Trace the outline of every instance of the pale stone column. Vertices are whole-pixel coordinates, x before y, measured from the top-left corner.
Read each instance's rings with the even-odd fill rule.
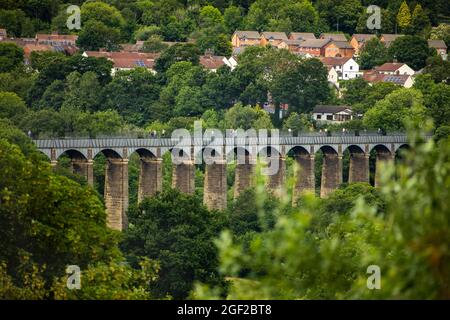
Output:
[[[268,179],[267,187],[269,191],[270,190],[273,191],[275,195],[280,196],[280,193],[285,182],[286,168],[286,163],[285,158],[280,156],[278,159],[278,170],[274,175],[270,175]]]
[[[301,153],[303,154],[295,154],[295,162],[297,166],[295,173],[296,174],[294,187],[293,190],[292,202],[293,206],[295,206],[301,194],[307,192],[315,194],[315,155],[313,154]]]
[[[172,188],[177,189],[181,192],[189,194],[193,194],[195,190],[195,166],[193,160],[184,160],[181,164],[173,165],[172,170]]]
[[[142,202],[145,197],[152,197],[158,192],[162,191],[162,158],[141,158],[140,163],[140,171],[138,187],[138,203]]]
[[[247,189],[253,186],[254,180],[254,174],[255,166],[252,162],[250,157],[246,155],[245,159],[245,163],[240,164],[238,163],[236,164],[235,173],[234,197],[236,200],[242,192]]]
[[[392,164],[395,160],[395,155],[393,155],[389,152],[377,152],[376,155],[375,175],[374,187],[379,187],[380,185],[381,164],[386,163],[384,164],[391,162]]]
[[[105,183],[104,198],[107,215],[107,225],[111,228],[117,230],[122,230],[126,228],[128,223],[126,212],[127,214],[129,196],[128,185],[128,159],[108,159],[106,163],[105,176]]]
[[[342,182],[342,155],[338,155],[337,153],[327,153],[323,152],[323,160],[322,173],[321,186],[320,197],[323,198],[327,196],[339,187]]]
[[[369,182],[369,155],[364,153],[350,153],[349,170],[349,183],[362,182]]]
[[[213,209],[222,210],[226,209],[227,205],[227,175],[226,170],[227,164],[225,160],[215,160],[215,163],[211,164],[206,164],[205,166],[204,189],[203,202],[207,208],[211,210]]]

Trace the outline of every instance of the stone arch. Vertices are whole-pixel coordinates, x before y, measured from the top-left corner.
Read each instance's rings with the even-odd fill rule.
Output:
[[[138,154],[140,158],[156,158],[156,155],[151,150],[144,148],[138,148],[134,150],[133,150],[130,154],[131,157],[131,154],[136,153]]]
[[[329,145],[322,145],[317,151],[316,153],[322,153],[322,164],[320,182],[320,197],[326,197],[336,189],[337,189],[342,182],[342,155],[333,146]]]
[[[146,197],[152,197],[158,192],[162,191],[162,160],[157,157],[154,152],[146,148],[136,148],[130,155],[130,162],[136,163],[136,156],[140,157],[139,158],[139,174],[137,190],[137,199],[138,203],[142,202]]]
[[[62,151],[57,157],[57,161],[61,156],[66,155],[71,159],[82,160],[87,160],[87,156],[81,151],[74,149],[69,149]]]
[[[287,155],[291,157],[295,157],[297,155],[310,155],[310,152],[308,151],[306,146],[293,146],[287,151]]]
[[[99,154],[101,153],[102,154],[108,159],[122,159],[124,158],[121,151],[116,149],[108,148],[104,148],[106,149],[100,149],[93,153],[93,157],[95,157]]]
[[[390,155],[391,154],[391,150],[386,145],[382,144],[377,144],[372,147],[370,151],[371,152],[375,151],[377,154],[380,153],[385,153]]]
[[[343,166],[342,164],[344,170],[343,175],[343,181],[348,181],[348,183],[363,182],[369,182],[369,157],[370,153],[366,153],[363,148],[359,145],[350,145],[344,150],[343,157]]]
[[[382,169],[382,166],[387,163],[394,161],[395,157],[395,153],[392,153],[392,151],[386,145],[382,144],[377,144],[371,149],[372,161],[374,161],[374,180],[373,184],[376,188],[380,186],[380,177]]]

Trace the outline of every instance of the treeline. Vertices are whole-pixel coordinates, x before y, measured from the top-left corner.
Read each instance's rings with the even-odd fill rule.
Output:
[[[327,70],[318,59],[302,59],[287,51],[274,48],[251,47],[239,56],[239,65],[233,70],[224,65],[215,72],[209,72],[199,65],[199,50],[194,44],[177,44],[163,51],[155,64],[156,74],[141,68],[111,74],[112,63],[104,58],[85,57],[81,55],[67,56],[53,52],[32,52],[29,66],[23,66],[23,52],[14,44],[0,42],[0,57],[9,63],[0,66],[0,116],[11,120],[14,124],[33,137],[81,136],[92,137],[107,135],[131,134],[146,137],[152,132],[169,135],[172,130],[180,128],[191,129],[195,120],[202,120],[205,127],[222,129],[239,128],[274,128],[302,132],[328,128],[333,129],[400,131],[405,130],[407,121],[422,121],[426,116],[433,120],[440,136],[449,130],[449,62],[438,57],[421,45],[423,52],[405,49],[404,44],[417,41],[416,37],[404,37],[400,43],[391,46],[403,52],[405,59],[426,64],[422,74],[416,77],[414,87],[409,89],[390,83],[378,83],[370,85],[361,78],[342,82],[339,93],[330,87],[327,78]],[[317,104],[351,105],[360,117],[340,125],[325,125],[313,122],[309,114]],[[289,104],[289,111],[280,120],[279,113],[283,104]],[[268,102],[273,108],[274,114],[267,113],[262,108]],[[375,57],[376,51],[364,54]]]
[[[366,9],[368,5],[379,5],[382,9],[382,33],[395,33],[418,34],[427,37],[432,27],[449,20],[450,6],[446,0],[432,1],[423,0],[407,2],[403,0],[387,1],[346,0],[340,1],[319,0],[313,1],[304,0],[208,1],[204,0],[188,1],[171,0],[106,1],[74,1],[48,0],[39,2],[31,1],[3,1],[0,7],[0,27],[6,28],[12,37],[33,37],[35,33],[57,31],[61,33],[69,33],[66,24],[68,16],[66,10],[69,4],[77,4],[81,6],[81,17],[82,27],[79,33],[78,45],[84,50],[96,50],[103,47],[112,50],[117,50],[120,44],[140,40],[149,41],[150,48],[161,47],[161,41],[186,41],[192,38],[201,50],[212,49],[217,55],[229,55],[231,51],[230,35],[237,29],[246,30],[296,32],[313,32],[317,35],[323,32],[339,30],[348,34],[373,32],[367,29],[366,23],[368,16]]]

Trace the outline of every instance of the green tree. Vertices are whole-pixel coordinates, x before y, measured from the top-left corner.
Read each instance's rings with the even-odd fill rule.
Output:
[[[404,0],[401,5],[398,12],[397,17],[397,22],[399,27],[403,30],[407,29],[411,24],[412,16],[411,18],[411,13],[407,3],[406,0]]]
[[[312,125],[308,118],[309,117],[305,114],[298,114],[297,112],[293,112],[289,114],[289,116],[284,120],[283,125],[283,129],[285,130],[289,130],[293,131],[294,134],[302,132],[308,131],[311,129]]]
[[[33,72],[28,72],[20,68],[19,68],[7,73],[0,73],[0,91],[7,92],[13,92],[23,99],[26,99],[28,91],[32,86],[36,78],[36,74],[32,73]]]
[[[449,24],[441,23],[436,27],[432,28],[430,36],[430,39],[439,40],[444,40],[447,46],[450,47],[450,26]]]
[[[378,38],[373,38],[366,42],[359,55],[358,60],[359,65],[362,70],[369,70],[376,66],[379,66],[389,61],[389,57],[387,48],[384,45]]]
[[[168,45],[162,42],[162,38],[160,36],[152,35],[144,42],[143,46],[142,51],[155,53],[156,52],[160,52],[166,49],[167,49]]]
[[[162,52],[160,56],[156,61],[155,66],[155,70],[158,72],[164,72],[168,70],[170,66],[176,62],[183,61],[187,61],[191,62],[195,65],[198,65],[199,61],[200,52],[196,45],[189,43],[185,44],[176,44],[168,48]]]
[[[77,41],[77,45],[83,50],[90,50],[97,51],[102,48],[104,48],[109,51],[116,51],[119,49],[120,37],[120,33],[119,29],[109,27],[103,23],[95,20],[91,20],[83,24],[83,27],[79,34]]]
[[[374,129],[381,129],[385,131],[400,131],[405,129],[408,122],[420,123],[424,123],[425,119],[426,110],[423,104],[423,96],[421,92],[415,89],[399,89],[386,96],[386,98],[376,103],[374,107],[368,110],[363,117],[363,123],[366,127]]]
[[[240,7],[234,6],[232,5],[225,9],[223,16],[224,18],[224,23],[228,34],[232,34],[235,31],[240,29],[243,23],[243,20],[244,16],[242,8]]]
[[[0,72],[7,72],[11,71],[15,68],[22,64],[24,59],[24,54],[23,49],[19,47],[14,43],[2,42],[0,45]]]
[[[419,70],[426,66],[426,62],[427,58],[431,55],[431,50],[429,49],[427,41],[422,38],[418,36],[403,36],[395,40],[391,45],[388,50],[390,57],[406,64],[415,70]]]
[[[106,26],[112,28],[121,28],[125,22],[119,10],[115,7],[103,2],[97,1],[90,1],[84,3],[81,7],[81,20],[83,24],[87,24],[91,21],[100,22]]]
[[[77,109],[81,111],[94,111],[99,109],[101,104],[102,89],[95,73],[91,71],[86,72],[82,75],[76,71],[71,73],[67,77],[67,86],[64,99],[62,106]]]
[[[430,74],[435,82],[439,83],[443,82],[447,84],[450,84],[450,61],[444,60],[439,56],[432,56],[434,57],[429,57],[427,60],[427,64],[424,70],[424,72]]]
[[[158,98],[160,90],[160,86],[157,81],[156,77],[148,70],[141,68],[132,69],[134,70],[118,72],[113,79],[104,89],[104,106],[110,109],[117,110],[124,120],[137,125],[141,125],[152,119],[157,119],[159,115],[154,113],[153,104]]]
[[[28,111],[24,101],[18,96],[14,93],[10,92],[0,92],[0,118],[6,118],[10,120],[17,125],[21,119]]]
[[[424,11],[420,3],[415,6],[415,8],[413,12],[411,23],[412,34],[423,34],[428,33],[430,28],[431,28],[431,24],[428,16]]]
[[[152,198],[145,199],[136,212],[130,212],[129,217],[130,225],[125,234],[125,239],[122,245],[124,251],[133,265],[138,257],[143,256],[152,259],[157,259],[160,263],[160,269],[159,276],[151,290],[155,297],[163,298],[169,295],[176,299],[187,298],[195,280],[218,285],[222,282],[216,271],[218,262],[215,249],[212,240],[217,231],[217,224],[213,215],[202,204],[200,199],[194,196],[186,195],[174,190],[167,190]]]
[[[238,129],[242,129],[246,130],[251,128],[256,129],[269,129],[273,127],[273,126],[267,113],[259,108],[255,108],[251,106],[244,106],[239,102],[225,112],[224,119],[225,127],[229,129],[229,128]]]
[[[72,181],[52,174],[50,166],[42,161],[36,156],[25,157],[17,147],[1,140],[0,145],[0,160],[3,173],[0,179],[0,197],[2,204],[0,211],[1,224],[6,227],[0,231],[1,246],[0,261],[7,262],[7,270],[14,277],[15,270],[19,270],[34,262],[41,266],[46,265],[42,273],[45,280],[50,281],[56,276],[61,276],[65,274],[65,267],[68,263],[78,265],[83,268],[92,263],[120,258],[120,252],[117,247],[118,239],[117,235],[106,227],[106,216],[104,208],[100,200],[92,189],[83,187]],[[19,280],[22,286],[26,286],[26,277]]]
[[[215,27],[224,23],[224,19],[219,9],[218,9],[211,5],[208,5],[201,8],[199,15],[200,23],[200,27],[204,28],[208,28]]]

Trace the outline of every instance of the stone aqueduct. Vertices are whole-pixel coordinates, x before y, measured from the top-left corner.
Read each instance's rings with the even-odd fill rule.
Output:
[[[285,158],[291,154],[301,169],[296,171],[293,201],[295,201],[302,192],[315,190],[315,176],[314,171],[315,153],[321,149],[323,153],[323,161],[320,194],[322,198],[342,184],[342,161],[345,150],[350,152],[349,173],[349,182],[369,182],[369,157],[372,150],[376,152],[376,172],[381,162],[393,160],[398,149],[407,144],[407,135],[399,135],[331,136],[315,136],[281,137],[275,141],[271,138],[245,138],[241,141],[231,138],[224,139],[223,144],[214,147],[223,151],[225,156],[236,152],[238,146],[243,146],[245,153],[245,163],[236,165],[234,193],[235,197],[252,184],[252,176],[255,165],[253,160],[263,149],[270,150],[268,154],[275,154],[280,167],[276,174],[269,176],[267,188],[276,191],[284,182],[286,178]],[[178,141],[168,138],[133,139],[125,138],[85,139],[55,139],[35,140],[38,149],[49,157],[52,165],[56,165],[59,157],[65,153],[71,158],[72,172],[85,176],[89,185],[94,183],[93,165],[95,156],[102,152],[106,158],[104,200],[108,216],[108,225],[112,228],[120,230],[127,226],[128,192],[128,160],[130,155],[135,152],[140,156],[140,171],[138,189],[138,201],[151,196],[162,189],[162,155],[176,148]],[[205,164],[204,203],[209,209],[224,209],[227,205],[227,160],[217,160],[212,164]],[[195,150],[203,150],[214,144],[213,139],[191,139],[190,149],[193,157],[178,164],[173,164],[172,173],[172,186],[186,193],[194,193]],[[376,176],[375,185],[379,183]]]

